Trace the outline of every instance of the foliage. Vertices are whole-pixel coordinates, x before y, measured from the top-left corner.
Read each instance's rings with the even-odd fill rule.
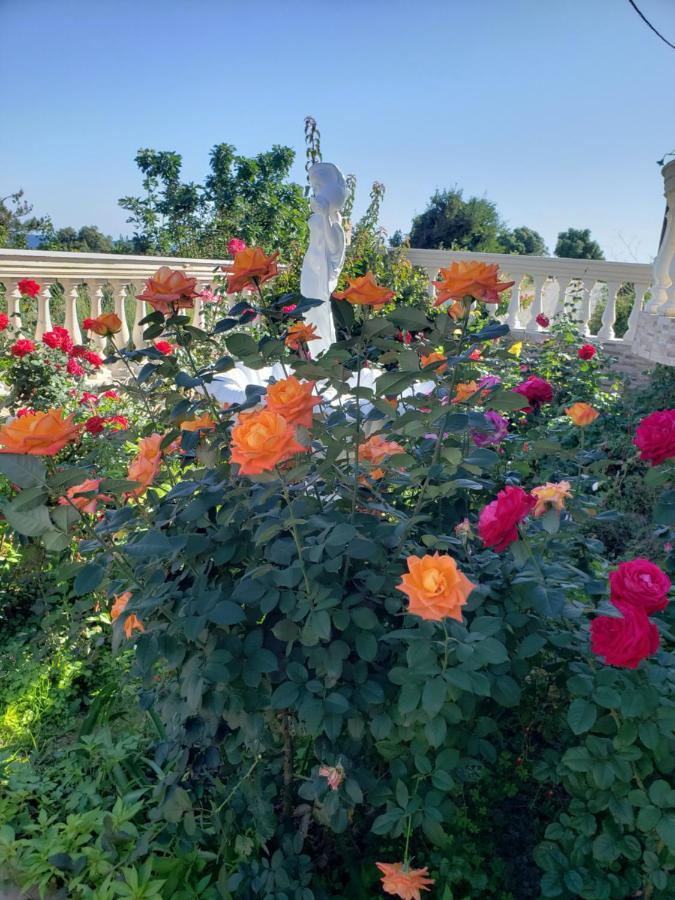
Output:
[[[600,260],[604,259],[604,255],[598,243],[591,238],[590,229],[584,229],[568,228],[567,230],[559,233],[554,253],[558,257],[581,259],[591,259]]]
[[[120,238],[116,240],[100,231],[96,225],[83,226],[78,229],[70,227],[55,229],[50,223],[41,230],[39,249],[59,251],[98,253],[133,253],[133,246],[130,241]]]
[[[49,219],[31,216],[32,206],[23,199],[25,193],[21,189],[0,199],[0,247],[8,247],[24,249],[27,247],[28,237],[31,233],[38,232],[49,225]]]

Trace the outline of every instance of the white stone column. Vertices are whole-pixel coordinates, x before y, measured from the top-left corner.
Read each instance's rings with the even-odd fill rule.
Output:
[[[204,315],[204,308],[202,299],[197,296],[194,301],[192,321],[191,324],[195,327],[203,330],[205,322]]]
[[[428,293],[431,300],[435,302],[436,294],[436,289],[432,281],[437,280],[439,269],[438,265],[433,267],[425,267],[428,277]]]
[[[649,284],[644,284],[634,283],[634,290],[635,294],[634,303],[628,321],[628,328],[623,338],[625,342],[632,342],[635,337],[637,327],[638,319],[642,311],[644,295],[649,287]]]
[[[91,280],[88,283],[88,291],[90,307],[90,318],[98,318],[102,313],[102,305],[104,289],[103,282]],[[93,346],[98,350],[105,351],[106,345],[106,338],[91,332],[87,334]]]
[[[509,275],[514,284],[511,289],[511,294],[506,315],[502,321],[508,325],[511,330],[518,330],[522,328],[520,317],[520,288],[523,277],[526,273],[522,271],[510,270]]]
[[[137,305],[135,309],[133,326],[132,331],[132,341],[136,349],[146,346],[146,342],[143,337],[143,333],[146,327],[139,324],[149,313],[148,307],[145,301],[136,299]],[[137,289],[135,285],[131,285],[131,293],[137,295]]]
[[[579,305],[578,312],[579,326],[581,334],[585,336],[591,335],[589,325],[591,314],[591,292],[595,282],[592,283],[590,288],[586,288],[584,280],[579,280]]]
[[[602,325],[598,332],[598,338],[604,341],[615,339],[614,325],[616,320],[616,303],[617,295],[621,287],[621,282],[615,281],[607,281],[607,302],[602,315]]]
[[[544,284],[546,280],[546,276],[538,274],[533,276],[534,286],[534,296],[531,308],[531,314],[526,326],[526,332],[539,332],[539,327],[536,321],[537,316],[542,313],[542,292]]]
[[[37,296],[37,316],[35,336],[36,340],[40,340],[43,337],[44,333],[52,330],[52,325],[50,304],[51,300],[51,284],[42,282],[40,292]]]
[[[80,344],[82,341],[77,312],[78,284],[69,279],[59,279],[63,287],[65,309],[64,326],[70,333],[75,344]]]
[[[565,306],[567,290],[571,280],[568,276],[557,275],[558,289],[558,294],[556,302],[552,312],[552,318],[565,312]]]
[[[665,227],[657,255],[654,261],[654,276],[651,300],[647,307],[646,312],[675,318],[675,159],[661,169],[664,180],[664,191],[667,206],[666,211]]]
[[[21,330],[22,326],[20,303],[21,298],[21,294],[18,288],[18,281],[14,280],[7,280],[5,283],[5,292],[7,308],[7,313],[10,320],[10,326],[16,334]]]
[[[113,283],[113,291],[115,308],[115,312],[122,322],[122,327],[116,342],[119,347],[126,347],[130,340],[130,334],[126,312],[127,282],[122,283]]]

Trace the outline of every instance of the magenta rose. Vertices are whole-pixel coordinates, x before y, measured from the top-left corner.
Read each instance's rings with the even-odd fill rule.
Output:
[[[648,560],[641,558],[637,558],[620,564],[617,569],[609,573],[609,578],[611,593],[611,601],[616,607],[620,603],[627,604],[642,610],[648,615],[661,611],[668,605],[668,594],[671,587],[671,581],[667,574],[658,566]]]
[[[645,417],[637,427],[633,442],[640,450],[640,458],[645,461],[650,461],[652,465],[657,465],[668,459],[675,457],[675,408],[661,411],[657,411]]]
[[[472,440],[476,446],[481,447],[498,444],[502,442],[508,433],[509,421],[495,411],[489,409],[484,415],[490,429],[484,431],[480,429],[473,430],[471,433]]]
[[[642,660],[654,654],[659,646],[659,634],[656,625],[651,622],[644,611],[629,604],[618,602],[614,605],[622,612],[622,617],[598,616],[591,623],[591,646],[593,653],[604,658],[606,663],[613,666],[635,669]]]
[[[521,394],[529,401],[530,405],[525,411],[529,411],[534,408],[539,408],[542,404],[551,402],[553,398],[553,390],[551,384],[545,380],[535,376],[530,376],[527,380],[513,388],[513,391]]]
[[[238,238],[231,238],[227,245],[228,251],[233,257],[237,253],[242,251],[246,249],[246,245],[244,241]]]
[[[496,499],[483,508],[479,516],[478,529],[481,538],[486,547],[492,547],[499,552],[518,539],[518,532],[517,525],[525,518],[536,503],[535,498],[519,487],[508,486],[499,492]]]

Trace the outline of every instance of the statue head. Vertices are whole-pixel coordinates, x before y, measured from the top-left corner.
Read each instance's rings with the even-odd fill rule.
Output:
[[[346,202],[348,191],[346,181],[338,167],[330,163],[319,162],[311,166],[308,172],[309,181],[315,197],[324,199],[332,212],[339,212]]]

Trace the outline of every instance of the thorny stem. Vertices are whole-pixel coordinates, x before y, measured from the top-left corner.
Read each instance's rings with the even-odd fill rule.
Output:
[[[302,555],[302,547],[296,526],[288,486],[280,469],[277,465],[276,469],[281,485],[282,491],[290,517],[289,524],[296,548],[301,569],[309,602],[311,603],[312,597],[312,593],[309,580]]]
[[[262,759],[262,755],[258,755],[247,771],[239,780],[222,802],[214,811],[214,815],[218,814],[230,801],[243,782],[248,779]]]
[[[293,742],[291,730],[291,717],[289,711],[283,711],[281,719],[283,738],[283,781],[284,785],[283,798],[283,812],[285,817],[289,817],[291,813],[292,803],[293,761]]]

